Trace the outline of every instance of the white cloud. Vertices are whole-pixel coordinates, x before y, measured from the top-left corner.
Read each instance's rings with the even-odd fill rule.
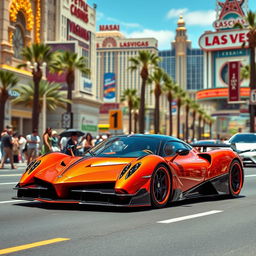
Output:
[[[187,25],[196,26],[208,26],[212,24],[215,20],[216,16],[216,12],[213,10],[206,10],[190,11],[186,8],[182,9],[173,9],[169,10],[166,17],[168,18],[166,19],[178,19],[179,17],[179,15],[183,15],[185,21]]]
[[[125,36],[128,38],[145,38],[152,37],[158,40],[158,49],[162,50],[165,49],[170,49],[170,45],[171,41],[173,41],[175,35],[173,31],[163,30],[156,31],[158,30],[143,29],[145,30],[130,32],[132,33],[125,33]]]

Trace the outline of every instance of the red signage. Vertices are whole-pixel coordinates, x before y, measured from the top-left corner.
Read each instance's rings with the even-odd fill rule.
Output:
[[[69,20],[69,26],[70,32],[82,38],[87,41],[91,40],[90,39],[90,32],[83,28],[79,25]]]
[[[201,36],[199,40],[199,44],[202,49],[210,51],[213,50],[235,49],[241,48],[242,44],[247,42],[248,40],[248,30],[235,30],[231,31],[227,31],[223,32],[206,33]]]
[[[86,23],[88,23],[89,19],[88,18],[88,6],[85,2],[84,0],[72,0],[72,2],[70,8],[71,15],[75,16],[79,19],[85,22]]]
[[[240,101],[240,61],[232,61],[228,63],[229,75],[229,91],[228,100],[229,102],[233,102]]]
[[[149,46],[149,42],[147,41],[131,41],[129,42],[120,42],[120,47],[123,48],[142,47],[147,47]]]
[[[100,31],[120,31],[120,26],[118,25],[100,25],[99,28]]]

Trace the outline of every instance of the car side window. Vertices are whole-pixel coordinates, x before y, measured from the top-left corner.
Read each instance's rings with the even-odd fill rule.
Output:
[[[164,156],[173,156],[175,155],[177,150],[180,149],[187,149],[191,150],[191,148],[187,145],[181,142],[175,141],[170,141],[165,144],[163,152],[164,152]]]

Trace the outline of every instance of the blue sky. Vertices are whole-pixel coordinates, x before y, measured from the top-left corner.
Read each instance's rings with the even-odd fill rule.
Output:
[[[97,4],[97,31],[99,25],[115,24],[119,24],[121,32],[127,37],[154,37],[158,39],[159,49],[170,49],[170,43],[174,38],[177,22],[180,14],[183,14],[188,32],[188,37],[192,42],[193,47],[198,47],[198,40],[205,30],[214,30],[212,24],[215,19],[216,13],[215,15],[216,1],[214,0],[197,0],[193,1],[189,0],[159,0],[155,1],[151,0],[88,0],[87,2],[91,7],[93,3]],[[249,9],[256,11],[256,0],[248,0]]]

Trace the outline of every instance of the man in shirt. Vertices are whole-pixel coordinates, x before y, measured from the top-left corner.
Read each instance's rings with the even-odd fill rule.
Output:
[[[9,158],[11,166],[11,169],[16,169],[15,165],[14,167],[13,155],[12,146],[13,148],[12,133],[12,129],[8,128],[6,133],[2,136],[1,140],[3,148],[3,154],[0,165],[0,169],[4,168],[4,165],[7,159]]]
[[[38,155],[38,151],[40,140],[40,136],[39,138],[37,129],[34,129],[32,133],[33,134],[27,135],[26,139],[27,141],[27,164],[28,164],[35,159]]]

